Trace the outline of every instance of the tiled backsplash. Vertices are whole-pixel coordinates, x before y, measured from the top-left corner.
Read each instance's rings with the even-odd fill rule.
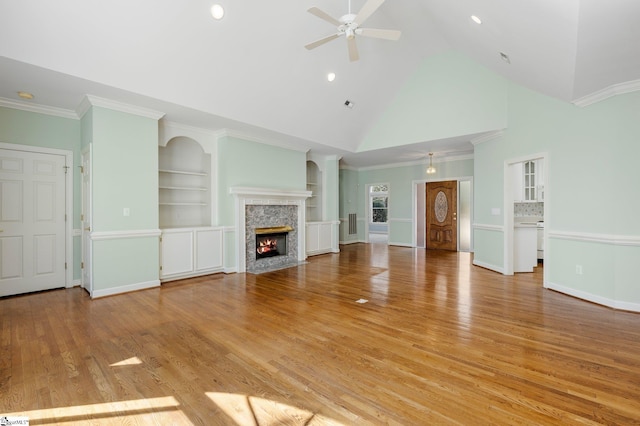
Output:
[[[544,202],[527,202],[525,203],[514,203],[514,217],[544,217]]]

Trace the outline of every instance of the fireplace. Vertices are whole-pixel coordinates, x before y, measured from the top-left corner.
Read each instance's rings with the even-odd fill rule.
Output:
[[[281,227],[259,228],[255,228],[255,248],[256,260],[271,257],[288,255],[287,248],[287,240],[289,232],[294,230],[289,226],[279,226]]]
[[[232,187],[229,192],[235,197],[237,231],[236,236],[236,246],[237,272],[260,273],[297,265],[306,259],[305,244],[305,200],[311,195],[311,191],[287,190],[263,188],[239,187]],[[278,228],[282,226],[287,226],[291,229],[286,236],[286,254],[257,259],[256,234],[256,229],[267,227]],[[278,252],[284,252],[279,245]]]

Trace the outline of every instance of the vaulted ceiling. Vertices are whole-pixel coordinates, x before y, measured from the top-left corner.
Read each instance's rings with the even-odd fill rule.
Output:
[[[259,0],[116,0],[106,1],[84,0],[6,0],[0,3],[0,97],[5,105],[24,103],[16,95],[21,90],[35,94],[32,103],[74,111],[86,93],[165,112],[165,120],[212,130],[225,128],[268,141],[307,147],[318,153],[342,155],[347,165],[364,166],[400,161],[417,152],[471,150],[470,135],[434,141],[397,141],[396,148],[358,153],[360,144],[405,82],[426,58],[454,49],[487,69],[518,84],[569,103],[605,91],[640,89],[640,25],[640,2],[633,0],[387,0],[366,22],[366,27],[402,30],[400,41],[357,38],[360,60],[350,63],[345,40],[340,38],[310,51],[302,46],[334,32],[336,28],[306,11],[315,5],[337,19],[348,12],[349,0],[282,0],[270,3]],[[224,6],[226,14],[217,22],[208,11],[216,1]],[[351,11],[359,11],[367,0],[351,0]],[[328,83],[326,74],[334,71],[336,80]],[[473,14],[483,20],[480,26],[470,19]],[[345,108],[346,99],[355,103],[353,108]],[[509,56],[510,64],[501,58],[501,52]]]

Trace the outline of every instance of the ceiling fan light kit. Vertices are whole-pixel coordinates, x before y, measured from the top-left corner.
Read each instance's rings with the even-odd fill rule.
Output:
[[[360,58],[355,41],[356,36],[361,36],[395,41],[400,38],[401,32],[396,30],[365,28],[361,28],[361,25],[383,4],[385,0],[368,0],[358,14],[351,14],[350,0],[348,13],[337,19],[316,7],[308,8],[308,12],[324,20],[337,27],[337,32],[306,45],[305,48],[309,50],[314,49],[344,35],[347,43],[350,61],[356,61]]]

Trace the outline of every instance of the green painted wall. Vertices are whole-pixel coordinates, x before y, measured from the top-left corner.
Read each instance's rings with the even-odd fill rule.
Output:
[[[324,183],[326,187],[324,191],[327,195],[324,200],[326,216],[326,221],[336,221],[340,219],[339,212],[339,161],[337,157],[333,156],[329,156],[325,161],[325,176]]]
[[[94,279],[93,286],[94,291],[102,291],[112,289],[119,289],[119,291],[127,291],[127,286],[136,286],[147,283],[150,285],[159,284],[159,239],[155,237],[145,237],[143,238],[131,238],[94,241],[92,245],[93,255],[93,275]]]
[[[277,147],[227,136],[219,139],[218,144],[218,196],[220,225],[235,226],[235,205],[233,196],[229,194],[230,188],[238,186],[246,187],[272,188],[298,190],[306,190],[306,153]]]
[[[545,189],[545,202],[548,213],[544,223],[549,236],[545,258],[546,278],[549,285],[562,287],[576,293],[625,303],[640,304],[640,263],[637,256],[637,244],[629,246],[608,242],[613,239],[637,239],[640,234],[640,223],[637,219],[637,213],[640,209],[640,197],[635,196],[640,178],[640,170],[635,164],[640,156],[640,115],[640,94],[635,93],[617,96],[587,107],[581,108],[546,97],[515,85],[509,86],[508,128],[501,137],[477,145],[475,151],[475,214],[477,224],[503,225],[504,212],[499,216],[491,216],[491,207],[502,207],[503,193],[503,169],[505,161],[546,151],[549,160],[544,164],[548,175],[548,185]],[[491,260],[502,268],[503,262],[494,256],[495,244],[485,232],[475,231],[476,259]],[[576,274],[576,265],[582,265],[583,275]],[[596,240],[585,242],[584,237]]]
[[[390,106],[382,115],[380,119],[371,129],[360,146],[358,151],[364,151],[399,145],[435,140],[496,130],[506,127],[507,93],[508,84],[505,80],[458,53],[451,51],[426,59],[398,93]]]
[[[427,163],[402,166],[367,169],[357,171],[345,169],[341,171],[340,191],[341,209],[340,214],[342,219],[347,219],[349,213],[358,213],[358,240],[365,240],[364,229],[368,204],[368,198],[366,193],[367,185],[389,183],[389,241],[396,244],[411,245],[413,240],[413,227],[412,223],[413,213],[414,181],[426,181],[427,177],[425,173]],[[435,162],[437,173],[428,177],[431,180],[453,179],[464,177],[473,177],[473,159],[462,159],[453,161]],[[340,241],[346,242],[355,240],[354,236],[348,235],[347,228],[348,224],[344,221],[341,225]]]
[[[74,177],[73,188],[74,192],[72,226],[76,229],[80,229],[80,211],[81,207],[80,192],[81,175],[78,168],[80,164],[81,128],[79,120],[54,116],[8,108],[0,107],[0,142],[6,143],[65,150],[73,152],[73,163]],[[80,246],[80,237],[73,237],[73,258],[74,262],[73,279],[78,281],[81,275],[80,264],[81,253]]]
[[[360,217],[363,213],[364,209],[358,202],[359,191],[358,184],[358,171],[347,169],[339,169],[339,215],[341,223],[340,226],[339,241],[347,243],[364,239],[363,230],[359,229],[357,230],[362,233],[362,237],[359,237],[358,234],[348,235],[348,224],[347,222],[349,214],[356,213],[361,209]],[[358,228],[362,228],[360,225]]]
[[[93,107],[92,177],[93,195],[93,231],[113,231],[158,229],[158,127],[157,120],[99,107]],[[125,217],[122,212],[125,207],[130,209],[130,216]]]
[[[158,230],[158,126],[157,120],[100,107],[92,107],[92,115],[82,123],[91,127],[91,134],[83,133],[86,138],[91,141],[93,162],[92,167],[92,232],[97,233],[148,231]],[[93,290],[98,291],[112,288],[132,286],[143,283],[151,283],[159,280],[159,241],[157,237],[142,237],[129,236],[125,238],[93,241]],[[123,208],[129,208],[130,216],[124,216]]]

